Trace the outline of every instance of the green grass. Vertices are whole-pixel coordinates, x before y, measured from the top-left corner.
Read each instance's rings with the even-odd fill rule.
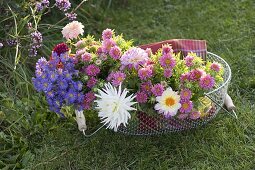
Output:
[[[103,129],[91,138],[85,138],[78,130],[73,120],[68,120],[60,126],[42,134],[38,137],[31,138],[30,147],[34,152],[34,160],[30,164],[29,169],[255,169],[255,110],[254,106],[255,100],[255,31],[255,10],[253,1],[222,1],[154,0],[129,0],[124,4],[114,1],[109,10],[100,11],[92,16],[97,22],[91,23],[85,31],[87,33],[96,33],[98,38],[100,31],[108,27],[114,29],[116,33],[123,33],[126,39],[133,39],[136,45],[176,38],[205,39],[208,44],[208,50],[221,56],[230,64],[233,75],[229,89],[229,93],[233,98],[237,108],[238,120],[234,119],[222,111],[214,120],[204,127],[188,131],[157,136],[145,137],[128,136]],[[85,20],[85,10],[79,10],[80,21]]]

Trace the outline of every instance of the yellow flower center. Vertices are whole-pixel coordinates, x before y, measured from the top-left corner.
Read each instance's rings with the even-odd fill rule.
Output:
[[[171,62],[171,60],[170,59],[166,59],[165,62],[166,64],[170,64]]]
[[[175,100],[171,97],[167,97],[169,98],[166,98],[165,103],[167,106],[173,106],[175,104]]]
[[[189,106],[188,103],[185,103],[181,106],[185,109],[188,109]]]

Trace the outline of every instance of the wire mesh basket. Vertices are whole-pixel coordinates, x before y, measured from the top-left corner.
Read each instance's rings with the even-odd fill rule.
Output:
[[[130,135],[154,135],[166,133],[173,132],[181,131],[201,126],[205,124],[214,118],[222,107],[224,103],[225,96],[226,96],[229,83],[231,79],[231,70],[229,66],[226,61],[217,55],[210,52],[207,52],[206,60],[208,61],[217,62],[221,64],[224,68],[224,73],[222,82],[218,87],[207,93],[205,93],[206,98],[210,99],[210,106],[206,108],[205,115],[204,117],[194,120],[189,118],[185,119],[174,118],[176,117],[166,118],[159,114],[156,116],[150,116],[145,113],[141,112],[137,112],[137,118],[129,120],[127,126],[119,126],[118,132]]]

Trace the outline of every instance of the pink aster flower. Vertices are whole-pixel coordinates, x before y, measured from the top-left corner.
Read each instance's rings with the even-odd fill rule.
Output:
[[[82,48],[80,47],[84,45],[84,41],[83,40],[80,40],[74,45],[78,48]]]
[[[210,67],[210,69],[214,71],[219,72],[221,68],[219,64],[215,62],[213,62]]]
[[[166,44],[167,45],[163,45],[162,48],[162,53],[163,55],[166,54],[172,53],[173,51],[172,47],[170,45]]]
[[[194,111],[190,114],[189,118],[190,116],[190,119],[196,120],[196,119],[200,118],[201,114],[199,111]]]
[[[151,77],[152,75],[152,71],[150,67],[144,67],[146,68],[142,68],[138,70],[138,75],[141,80],[145,80]]]
[[[105,53],[109,53],[110,49],[114,46],[116,45],[116,44],[113,39],[105,39],[102,43],[102,52]]]
[[[160,65],[164,68],[174,68],[175,64],[176,66],[176,61],[175,60],[172,56],[168,54],[164,54],[164,55],[160,57],[159,61]]]
[[[104,52],[103,51],[102,47],[100,47],[98,48],[96,53],[99,55],[100,55]]]
[[[193,66],[194,62],[193,64],[194,56],[190,55],[187,55],[185,58],[185,64],[188,68],[189,67]]]
[[[121,49],[119,47],[115,46],[113,48],[112,46],[109,52],[109,55],[115,60],[119,59],[121,56]]]
[[[77,50],[75,55],[76,57],[80,56],[87,51],[84,49],[79,49],[81,50]]]
[[[180,80],[182,83],[186,81],[189,81],[190,74],[189,73],[185,73],[180,76]]]
[[[107,28],[107,29],[104,30],[102,34],[102,38],[103,40],[110,39],[112,38],[113,32],[112,30]]]
[[[115,72],[117,73],[113,73],[112,78],[112,83],[114,86],[118,86],[123,82],[126,77],[126,74],[119,71]]]
[[[154,95],[157,96],[161,96],[164,90],[164,89],[163,85],[162,85],[158,83],[159,84],[155,84],[152,88],[151,90]]]
[[[182,89],[180,93],[181,99],[184,100],[190,100],[192,94],[191,90],[190,90],[186,88],[184,89]]]
[[[95,86],[98,81],[96,78],[92,77],[87,81],[87,87],[92,88]]]
[[[203,76],[207,73],[204,72],[204,70],[198,69],[193,69],[195,70],[191,70],[189,74],[189,79],[193,81],[197,81]]]
[[[91,60],[91,54],[86,52],[87,53],[82,54],[81,59],[82,61],[86,62],[90,62]]]
[[[193,104],[192,101],[188,100],[183,100],[181,101],[181,105],[180,112],[183,113],[190,113],[193,108]]]
[[[86,74],[90,76],[97,76],[95,75],[99,74],[100,70],[99,67],[98,67],[93,64],[92,64],[88,66],[87,66],[85,70]]]
[[[215,81],[213,77],[210,75],[208,74],[200,78],[199,85],[202,89],[208,90],[214,87],[215,83]]]
[[[172,69],[170,68],[166,68],[164,71],[164,77],[169,78],[172,76]]]
[[[68,40],[70,39],[77,38],[80,33],[82,36],[84,32],[83,28],[85,27],[82,25],[83,24],[77,21],[72,21],[72,22],[66,25],[62,30],[63,37],[67,39]]]
[[[145,50],[149,57],[152,55],[152,49],[150,48],[146,48],[146,50]]]
[[[147,81],[149,82],[144,82],[142,83],[140,88],[142,88],[140,89],[148,94],[152,94],[151,93],[152,84],[151,81]]]
[[[148,98],[146,94],[147,93],[141,92],[140,91],[136,93],[136,101],[139,103],[146,103],[147,102],[147,98]]]

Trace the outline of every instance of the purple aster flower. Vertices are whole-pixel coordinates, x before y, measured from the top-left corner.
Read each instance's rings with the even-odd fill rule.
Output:
[[[87,53],[82,54],[81,59],[82,61],[86,62],[90,62],[92,57],[91,54],[86,52]]]
[[[189,74],[189,79],[193,81],[198,81],[204,74],[205,76],[205,74],[204,70],[200,69],[193,69],[195,70],[191,70]]]
[[[98,81],[96,78],[92,77],[87,81],[87,87],[92,88],[95,86]]]
[[[123,82],[126,77],[126,74],[119,71],[118,71],[114,73],[113,72],[112,79],[112,83],[114,86],[118,86]]]
[[[72,80],[72,74],[68,71],[64,71],[63,74],[64,78],[67,80]]]
[[[183,113],[190,113],[193,108],[193,104],[192,101],[188,100],[183,100],[180,102],[181,104],[180,112]]]
[[[112,30],[107,28],[107,29],[104,30],[102,34],[102,39],[104,40],[113,38],[112,37],[112,36],[114,33]]]
[[[76,83],[75,81],[75,89],[79,91],[81,91],[83,86],[82,82],[81,81],[77,81]]]
[[[210,67],[210,69],[216,72],[219,72],[221,68],[220,64],[219,64],[215,62],[213,62]]]
[[[68,85],[68,82],[64,79],[59,79],[58,82],[58,87],[63,90],[67,89]]]
[[[115,46],[113,48],[112,46],[109,52],[109,55],[115,60],[119,59],[121,56],[121,49],[119,47]]]
[[[149,82],[144,82],[142,83],[140,88],[142,88],[140,89],[148,94],[152,94],[151,93],[152,84],[151,81],[147,81]]]
[[[49,60],[46,67],[46,70],[51,70],[51,71],[55,70],[58,64],[58,61],[56,60]]]
[[[147,93],[141,92],[140,91],[136,93],[136,101],[139,103],[146,103],[147,102],[147,98],[148,98],[146,94]]]
[[[65,13],[65,16],[71,21],[73,21],[77,19],[77,14],[75,13],[70,12],[72,13]]]
[[[63,11],[67,11],[69,8],[70,10],[71,4],[69,1],[70,0],[56,0],[56,4],[57,8],[58,8]]]
[[[170,68],[166,68],[164,71],[164,77],[169,78],[172,76],[172,69]]]
[[[190,89],[184,88],[186,89],[182,89],[180,93],[181,100],[190,100],[192,93]]]
[[[164,54],[164,55],[160,57],[159,61],[160,65],[164,68],[174,68],[176,64],[176,62],[174,58],[170,55],[168,54]]]
[[[65,98],[66,102],[69,104],[73,104],[77,98],[77,93],[75,91],[71,90],[69,90],[66,95]]]
[[[152,77],[152,73],[153,73],[150,67],[144,67],[146,68],[142,68],[138,70],[138,75],[141,80],[145,80],[151,77]]]
[[[208,90],[214,87],[215,83],[215,81],[213,77],[210,75],[208,74],[200,78],[199,85],[202,89]]]
[[[49,90],[51,91],[46,92],[46,96],[50,98],[53,98],[55,95],[53,90]]]
[[[190,119],[191,119],[195,120],[200,118],[201,114],[199,111],[194,111],[189,115]]]
[[[98,67],[93,64],[90,65],[85,68],[85,70],[86,74],[90,76],[95,76],[100,73],[100,71],[99,67]]]
[[[42,57],[39,59],[38,60],[36,64],[36,70],[45,70],[45,66],[46,66],[48,62],[47,61],[44,57]]]
[[[65,62],[69,60],[70,59],[69,54],[68,52],[65,52],[60,54],[60,58],[61,62]]]
[[[185,64],[188,68],[189,67],[193,66],[194,62],[193,64],[194,56],[190,55],[187,55],[185,58]]]
[[[42,89],[45,93],[46,92],[50,91],[52,88],[52,83],[48,81],[42,81],[42,85],[41,83]]]
[[[153,86],[151,90],[154,95],[157,96],[161,96],[164,90],[163,84],[162,86],[159,82],[158,84],[156,84]]]
[[[58,74],[54,71],[49,71],[48,74],[49,79],[53,82],[55,82],[57,80],[58,76]]]
[[[84,96],[82,92],[81,93],[77,93],[77,100],[79,103],[83,102],[84,98]]]

